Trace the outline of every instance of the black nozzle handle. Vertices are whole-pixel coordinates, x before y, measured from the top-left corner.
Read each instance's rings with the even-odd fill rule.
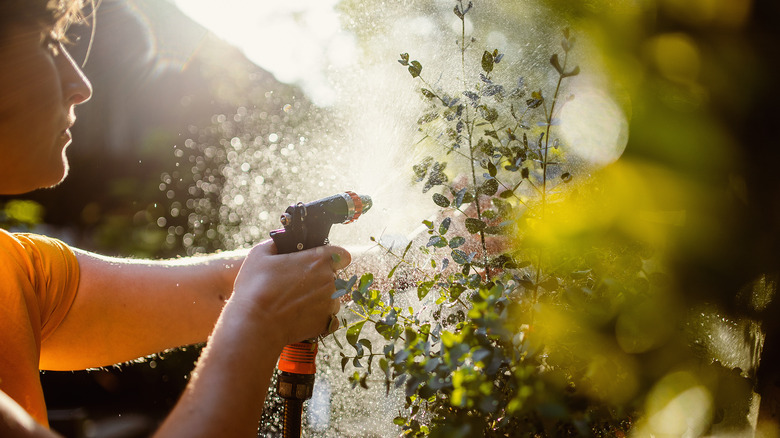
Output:
[[[273,230],[270,234],[276,245],[278,253],[291,253],[328,244],[328,237],[332,224],[349,223],[355,220],[372,206],[372,201],[370,197],[348,191],[305,204],[299,203],[289,206],[281,218],[283,229]]]

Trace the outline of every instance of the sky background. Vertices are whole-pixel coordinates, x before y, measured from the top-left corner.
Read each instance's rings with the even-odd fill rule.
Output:
[[[225,0],[218,2],[207,0],[173,0],[177,7],[194,20],[227,42],[241,49],[250,60],[273,74],[280,81],[301,86],[313,101],[321,105],[331,104],[335,97],[328,84],[326,74],[329,67],[347,65],[354,59],[356,51],[355,37],[341,29],[338,15],[334,8],[338,0],[299,0],[292,2],[262,2],[251,0]]]

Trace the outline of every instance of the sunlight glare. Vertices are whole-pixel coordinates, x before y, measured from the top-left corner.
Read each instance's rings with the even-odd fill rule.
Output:
[[[334,66],[344,66],[355,61],[356,45],[353,36],[342,30],[334,7],[338,0],[303,0],[295,2],[259,2],[248,0],[226,0],[219,3],[205,0],[175,0],[177,8],[227,42],[239,48],[254,63],[272,73],[279,81],[301,86],[316,103],[323,105],[331,103],[335,96],[330,88],[326,72]]]
[[[598,87],[583,84],[574,91],[574,97],[569,101],[565,102],[559,116],[561,133],[574,154],[589,163],[599,166],[604,166],[617,160],[625,150],[628,139],[628,121],[626,115],[614,99]]]

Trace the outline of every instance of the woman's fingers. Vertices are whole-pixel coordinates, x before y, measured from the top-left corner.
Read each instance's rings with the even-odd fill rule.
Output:
[[[262,243],[253,248],[243,266],[236,283],[236,293],[249,299],[251,304],[272,320],[274,329],[280,331],[283,337],[291,342],[298,342],[303,339],[310,338],[338,329],[338,320],[335,316],[340,308],[340,300],[331,298],[335,290],[334,279],[336,270],[345,268],[351,261],[351,255],[344,248],[333,246],[324,246],[289,254],[276,254],[275,246],[271,240]]]

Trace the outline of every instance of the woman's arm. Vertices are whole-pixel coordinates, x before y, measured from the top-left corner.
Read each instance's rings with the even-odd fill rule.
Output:
[[[248,252],[247,250],[169,261],[141,261],[110,258],[81,251],[76,252],[81,272],[79,288],[71,309],[63,322],[42,345],[40,368],[52,370],[71,370],[110,365],[131,360],[171,348],[206,341],[233,290],[234,280]],[[297,290],[295,283],[301,275],[300,267],[291,262],[272,271],[273,276],[290,284],[289,289]],[[269,254],[274,252],[271,240],[258,246]],[[321,253],[324,249],[311,250],[311,254]],[[259,270],[268,269],[265,265],[254,267]],[[348,255],[342,248],[333,250],[341,253]]]
[[[196,262],[154,263],[123,262],[83,253],[78,254],[82,269],[82,281],[76,303],[61,326],[45,344],[46,365],[62,369],[69,366],[111,363],[180,344],[202,340],[218,320],[183,395],[155,436],[159,438],[178,437],[255,436],[268,385],[283,345],[315,337],[326,332],[330,316],[340,309],[339,299],[333,299],[335,271],[348,265],[352,257],[344,248],[327,246],[290,254],[277,255],[273,243],[267,240],[244,255],[228,254],[205,258]],[[51,437],[57,436],[38,425],[12,400],[0,392],[0,436]]]
[[[178,346],[205,341],[212,330],[221,310],[232,291],[233,282],[247,251],[230,252],[201,257],[164,261],[142,261],[111,258],[75,250],[80,269],[80,282],[74,302],[67,316],[56,330],[42,345],[40,368],[52,370],[70,370],[109,365],[126,361]]]
[[[54,433],[42,426],[26,412],[23,408],[4,392],[0,390],[0,436],[6,438],[57,438],[61,436]]]

